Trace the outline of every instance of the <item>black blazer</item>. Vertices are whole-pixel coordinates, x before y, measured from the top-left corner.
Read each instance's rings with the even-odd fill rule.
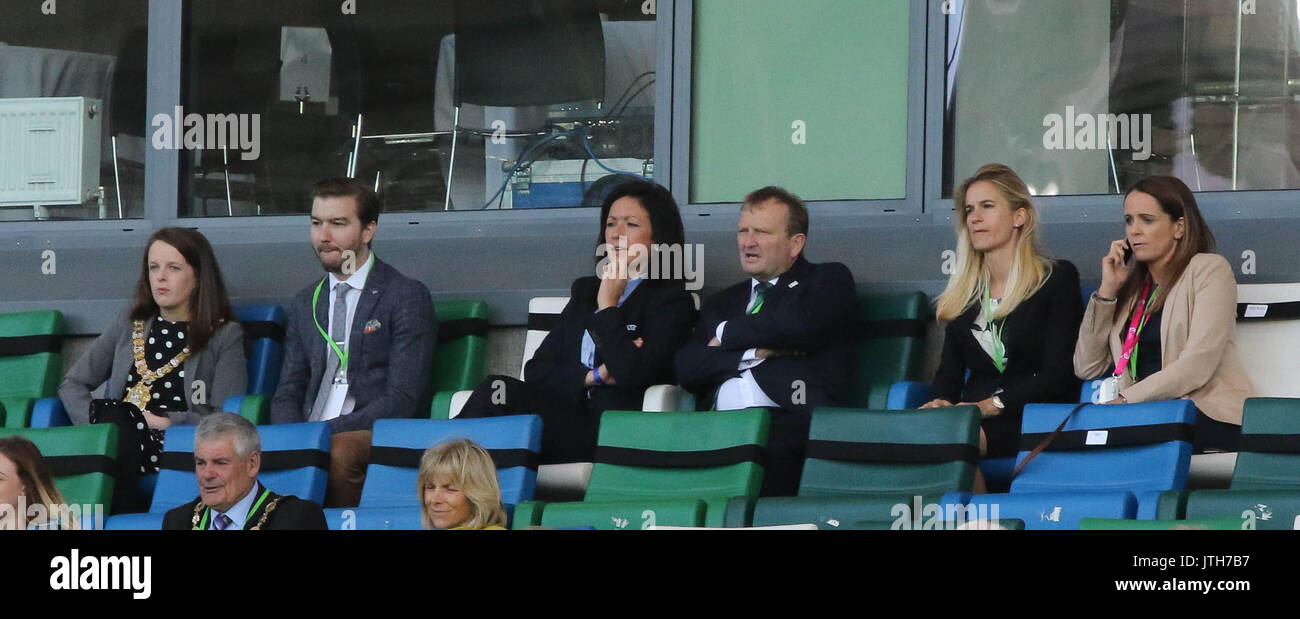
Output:
[[[1083,311],[1078,271],[1069,261],[1055,261],[1050,275],[1039,290],[1019,305],[1006,317],[1002,330],[1007,365],[1004,373],[999,374],[992,360],[979,345],[971,329],[981,309],[977,302],[946,326],[941,360],[932,385],[932,397],[955,403],[959,401],[975,402],[990,397],[1000,388],[1006,416],[1018,416],[1027,402],[1076,402],[1079,396],[1080,384],[1073,371],[1073,354]]]
[[[358,301],[349,336],[349,363],[347,371],[349,394],[355,398],[356,408],[352,413],[329,420],[332,432],[372,429],[373,421],[384,418],[406,418],[428,414],[432,396],[430,373],[438,327],[430,292],[423,283],[406,277],[376,257]],[[312,298],[319,279],[296,294],[290,306],[280,381],[271,405],[272,424],[308,421],[325,370],[327,346],[312,318]],[[316,318],[324,328],[329,323],[329,290],[325,287],[316,306]]]
[[[645,389],[653,384],[673,383],[672,356],[688,338],[696,317],[694,303],[681,281],[644,279],[621,305],[596,312],[600,280],[595,277],[583,277],[573,282],[570,300],[563,310],[556,326],[548,334],[525,367],[525,381],[540,392],[569,403],[585,405],[588,401],[585,376],[589,369],[580,362],[583,331],[589,331],[596,346],[596,367],[604,363],[617,385],[592,387],[589,405],[596,410],[640,410]],[[639,337],[644,345],[638,348],[633,342]]]
[[[244,529],[248,530],[257,525],[270,506],[274,504],[261,530],[324,530],[328,528],[322,508],[314,502],[297,498],[291,495],[284,496],[271,492],[261,506],[247,518]],[[162,530],[191,530],[195,525],[194,518],[196,514],[201,519],[205,507],[200,503],[201,499],[197,497],[193,501],[168,511],[165,515]],[[260,482],[256,482],[255,494],[260,494],[264,487]]]
[[[769,358],[751,370],[760,388],[783,409],[809,415],[817,406],[834,405],[841,401],[848,377],[856,301],[853,275],[842,263],[812,263],[800,256],[767,294],[761,312],[750,315],[745,313],[750,300],[752,279],[747,279],[712,296],[703,307],[700,320],[691,341],[678,352],[675,361],[677,377],[683,387],[702,396],[710,394],[726,380],[740,375],[739,362],[748,348],[798,349],[806,355]],[[706,345],[715,337],[717,324],[727,321],[720,348]],[[796,381],[803,381],[804,390],[799,391]]]

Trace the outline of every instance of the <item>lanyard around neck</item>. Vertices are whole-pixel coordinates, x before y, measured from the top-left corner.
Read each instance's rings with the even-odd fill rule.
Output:
[[[1149,307],[1152,301],[1158,292],[1159,286],[1152,287],[1152,282],[1148,279],[1144,286],[1142,293],[1134,310],[1122,348],[1122,354],[1116,365],[1114,376],[1121,376],[1127,368],[1131,380],[1136,381],[1136,358],[1138,351],[1139,337],[1150,318]]]
[[[269,489],[264,488],[261,494],[249,511],[245,519],[245,523],[256,513],[269,494]],[[210,516],[212,511],[210,507],[206,507],[199,528],[201,530],[207,530]]]
[[[323,338],[338,357],[340,361],[339,372],[345,372],[347,368],[349,354],[347,350],[340,349],[336,342],[332,339],[321,325],[318,318],[317,313],[318,300],[322,289],[328,279],[328,274],[318,285],[315,290],[312,299],[312,314],[315,325]]]
[[[989,288],[985,286],[983,295],[986,324],[992,338],[993,355],[992,356],[994,364],[999,373],[1003,373],[1005,369],[1004,346],[1002,339],[1002,335],[1003,327],[995,325],[993,318],[993,310],[991,303]]]

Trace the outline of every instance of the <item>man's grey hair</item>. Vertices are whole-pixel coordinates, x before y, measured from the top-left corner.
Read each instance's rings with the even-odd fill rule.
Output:
[[[261,450],[260,438],[256,426],[242,416],[226,412],[218,412],[203,416],[195,431],[195,446],[203,442],[225,438],[233,439],[236,454],[242,457]]]

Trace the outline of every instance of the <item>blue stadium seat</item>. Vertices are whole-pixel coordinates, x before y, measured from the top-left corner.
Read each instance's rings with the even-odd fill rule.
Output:
[[[327,522],[330,530],[418,530],[422,529],[420,509],[417,505],[396,507],[377,507],[333,508],[324,510]]]
[[[134,531],[161,530],[165,513],[151,513],[139,513],[121,514],[108,517],[105,522],[105,530],[130,530]]]
[[[1076,527],[1082,517],[1155,519],[1161,491],[1184,488],[1191,457],[1191,433],[1195,420],[1195,407],[1188,399],[1108,406],[1090,405],[1076,412],[1052,446],[1029,463],[1011,483],[1010,494],[979,495],[971,500],[976,504],[998,505],[1001,516],[1024,519],[1028,529]],[[1054,430],[1074,406],[1069,404],[1033,404],[1025,407],[1022,429],[1022,450],[1016,461],[1026,458],[1031,447]]]
[[[537,465],[542,427],[542,419],[534,414],[502,417],[442,420],[420,419],[386,419],[377,421],[374,426],[370,459],[359,507],[384,507],[417,506],[419,502],[416,485],[420,455],[428,448],[451,438],[469,438],[489,451],[497,465],[503,503],[508,506],[531,499],[536,485]]]
[[[1134,493],[1127,491],[1068,491],[1064,492],[1035,492],[971,495],[965,504],[975,508],[971,513],[986,514],[990,520],[1018,519],[1024,521],[1026,530],[1078,530],[1080,521],[1085,518],[1133,519],[1138,516],[1139,505]],[[961,498],[955,495],[946,495],[941,501],[942,505],[962,502]]]
[[[33,405],[30,422],[30,428],[43,428],[71,426],[72,423],[61,400],[56,397],[38,399]]]
[[[247,305],[235,307],[236,316],[244,331],[245,351],[247,358],[247,388],[249,394],[273,395],[278,385],[281,364],[283,356],[283,343],[287,321],[287,313],[281,305]]]
[[[262,445],[262,459],[259,480],[272,491],[284,495],[291,495],[320,504],[324,501],[330,446],[330,435],[328,423],[312,422],[258,427]],[[162,464],[149,513],[162,513],[192,500],[199,494],[193,459],[195,426],[173,426],[166,431]]]

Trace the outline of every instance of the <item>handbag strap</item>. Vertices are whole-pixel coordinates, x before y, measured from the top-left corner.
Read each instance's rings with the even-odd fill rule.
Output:
[[[1091,402],[1083,402],[1074,406],[1054,431],[1033,448],[1023,460],[1018,463],[1012,472],[1011,479],[1014,480],[1025,466],[1032,460],[1049,446],[1061,433],[1074,414]]]

